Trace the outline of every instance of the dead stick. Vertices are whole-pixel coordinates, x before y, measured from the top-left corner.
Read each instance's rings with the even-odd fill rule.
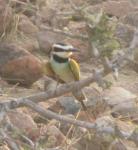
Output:
[[[47,119],[47,118],[54,119],[67,123],[73,124],[78,126],[90,129],[94,129],[95,128],[95,124],[84,121],[81,121],[77,120],[67,117],[66,117],[62,115],[57,114],[49,110],[47,110],[41,106],[31,101],[27,100],[26,99],[23,103],[24,105],[30,108],[36,112],[37,112],[41,115]]]

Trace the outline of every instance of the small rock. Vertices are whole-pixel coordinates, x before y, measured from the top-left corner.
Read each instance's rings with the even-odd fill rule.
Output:
[[[78,112],[81,107],[80,103],[74,101],[76,100],[71,96],[69,95],[67,95],[60,98],[60,99],[56,101],[57,102],[53,104],[55,105],[53,105],[48,108],[53,111],[58,113],[62,111],[62,114],[74,114]]]
[[[42,75],[42,65],[39,59],[34,56],[28,52],[24,49],[14,44],[10,44],[2,43],[0,45],[0,73],[1,77],[5,79],[7,82],[17,84],[15,83],[20,83],[18,84],[29,86],[34,82],[39,79]]]
[[[60,103],[60,104],[64,109],[66,114],[74,114],[78,112],[81,107],[82,106],[78,103],[76,103],[73,97],[71,97],[67,96],[69,97],[65,96],[63,97],[61,97],[58,102]]]
[[[40,134],[36,124],[30,116],[19,111],[12,111],[8,113],[8,118],[9,116],[10,121],[13,125],[14,126],[19,129],[20,132],[22,133],[22,132],[30,138],[35,141],[35,140],[39,138]]]
[[[121,87],[113,87],[110,89],[105,91],[104,96],[105,100],[112,109],[112,111],[111,115],[116,118],[121,117],[122,119],[125,118],[125,120],[131,120],[131,119],[136,121],[136,117],[138,113],[138,107],[136,103],[138,102],[136,102],[137,100],[137,96],[126,90]]]
[[[62,133],[56,126],[52,125],[51,127],[51,125],[47,128],[47,132],[48,140],[46,145],[48,146],[46,147],[51,147],[60,146],[58,145],[63,144],[64,141],[65,143],[66,138]]]
[[[28,51],[32,53],[34,52],[38,52],[39,48],[39,44],[37,40],[37,39],[29,37],[30,38],[26,37],[24,39],[20,39],[19,43],[18,41],[17,43],[23,48]]]
[[[103,95],[103,96],[105,100],[106,102],[107,100],[108,105],[110,105],[111,107],[115,107],[114,106],[123,104],[126,105],[132,105],[136,103],[136,100],[137,96],[128,91],[121,87],[111,87],[111,88],[106,90]]]
[[[123,120],[130,120],[135,123],[138,123],[138,117],[137,119],[138,111],[138,106],[134,103],[129,102],[131,103],[122,104],[115,106],[112,110],[111,115],[115,118],[119,118]]]
[[[18,27],[19,31],[23,32],[24,34],[30,37],[35,37],[38,32],[38,30],[37,26],[34,25],[27,16],[23,15],[20,15],[19,20],[19,22]]]

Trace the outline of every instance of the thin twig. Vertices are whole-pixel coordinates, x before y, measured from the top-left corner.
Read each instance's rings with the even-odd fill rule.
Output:
[[[45,92],[41,92],[30,96],[19,98],[15,100],[10,100],[6,102],[5,101],[0,103],[0,108],[4,107],[6,108],[13,109],[24,106],[22,102],[27,99],[31,100],[32,101],[37,103],[39,102],[46,101],[52,98],[58,97],[70,92],[83,88],[86,86],[87,86],[94,82],[98,82],[97,81],[99,78],[96,77],[100,76],[102,77],[107,75],[108,74],[112,71],[112,68],[105,68],[107,69],[102,69],[96,70],[94,74],[91,76],[85,79],[79,81],[73,82],[66,84],[61,85],[56,89],[56,93],[55,90],[49,90]],[[119,56],[119,57],[116,61],[116,57],[113,61],[109,62],[113,65],[110,66],[114,66],[116,64],[118,68],[123,67],[125,64],[126,66],[127,61],[125,61],[128,56],[130,54],[129,50],[125,52],[124,55]],[[111,62],[116,63],[114,64],[112,64],[113,63]],[[124,60],[125,62],[123,63]]]
[[[7,143],[10,149],[13,150],[20,150],[20,147],[18,146],[17,145],[11,137],[5,133],[3,129],[0,129],[0,138]]]
[[[95,124],[84,121],[81,121],[67,117],[66,117],[62,115],[57,114],[49,110],[47,110],[41,106],[31,101],[27,100],[26,100],[22,103],[24,103],[24,105],[32,109],[36,112],[37,112],[41,115],[46,118],[55,119],[63,122],[72,124],[86,128],[90,129],[94,129],[95,128]]]

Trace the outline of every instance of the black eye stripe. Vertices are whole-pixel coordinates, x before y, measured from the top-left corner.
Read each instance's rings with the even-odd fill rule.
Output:
[[[53,51],[57,52],[64,52],[64,50],[59,49],[57,49]]]
[[[54,50],[56,52],[65,52],[66,50],[59,48],[55,47]]]
[[[61,42],[55,44],[58,44],[56,45],[67,46],[67,44],[63,43],[59,43]]]

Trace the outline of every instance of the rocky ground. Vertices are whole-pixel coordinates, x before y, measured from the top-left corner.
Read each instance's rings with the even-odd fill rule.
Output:
[[[14,132],[8,130],[8,134],[25,150],[34,148],[42,150],[86,150],[138,150],[138,133],[137,133],[138,117],[138,50],[135,48],[133,61],[120,70],[118,79],[116,82],[111,74],[108,74],[104,79],[110,82],[110,86],[106,89],[103,89],[94,83],[84,89],[88,99],[87,105],[91,120],[88,117],[84,111],[79,111],[80,107],[80,104],[76,103],[71,95],[67,94],[58,98],[51,99],[46,102],[41,102],[40,105],[57,113],[66,115],[66,116],[96,123],[97,127],[97,131],[90,131],[84,128],[74,126],[51,119],[52,120],[45,119],[33,111],[25,107],[16,109],[8,112],[7,114],[7,118],[16,129]],[[1,78],[0,83],[0,100],[1,102],[31,95],[39,92],[44,91],[44,76],[43,69],[45,61],[47,61],[52,44],[58,42],[67,42],[80,49],[80,52],[73,56],[80,64],[81,70],[81,77],[84,78],[91,76],[94,68],[100,68],[102,64],[101,60],[94,58],[90,49],[88,39],[82,37],[88,34],[88,31],[86,25],[88,23],[86,19],[82,19],[79,12],[75,12],[68,0],[0,0],[0,74]],[[106,34],[109,31],[101,28],[102,24],[98,27],[109,37],[114,38],[115,44],[113,45],[103,43],[98,48],[113,49],[113,54],[125,48],[129,47],[132,40],[134,32],[138,25],[138,0],[92,0],[86,0],[85,2],[82,0],[74,0],[73,3],[78,7],[89,4],[87,8],[88,13],[93,14],[93,10],[97,10],[102,7],[104,12],[111,18],[111,26],[115,26],[113,34]],[[6,150],[10,149],[3,140],[1,140],[0,149],[2,150]],[[71,35],[67,36],[64,34],[72,32],[75,36],[81,33],[81,37],[73,37]],[[25,135],[31,142],[25,141],[20,135]],[[109,56],[111,52],[103,51],[105,55]],[[97,42],[99,35],[94,40],[92,37],[92,42]],[[109,43],[113,43],[112,39],[108,39]],[[59,33],[57,29],[64,32]],[[55,31],[50,32],[51,29]],[[33,145],[34,143],[38,146]]]

